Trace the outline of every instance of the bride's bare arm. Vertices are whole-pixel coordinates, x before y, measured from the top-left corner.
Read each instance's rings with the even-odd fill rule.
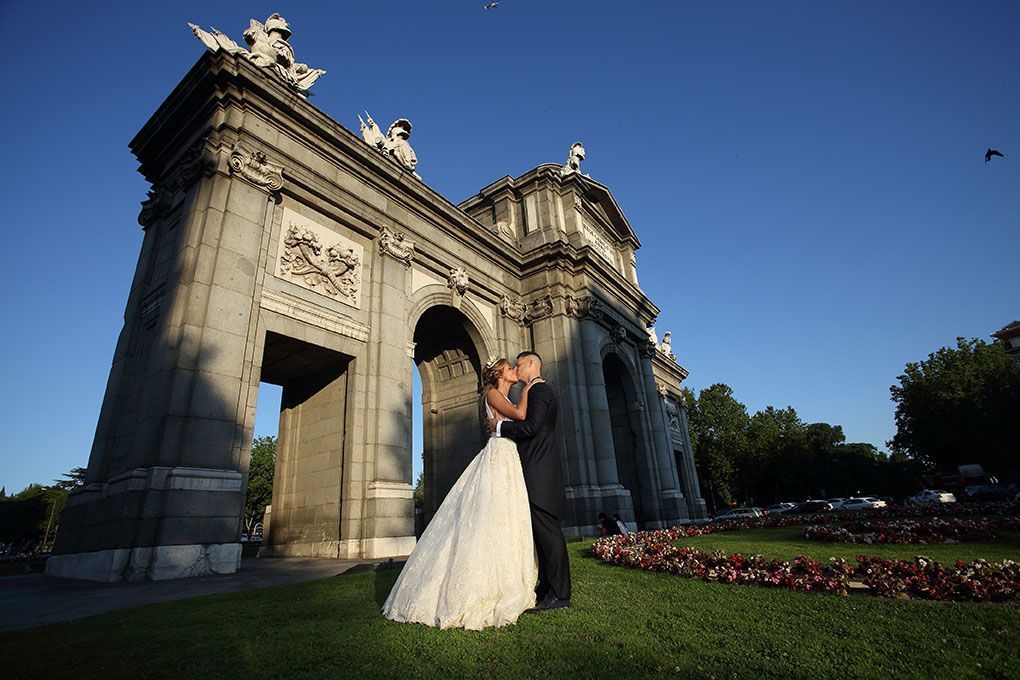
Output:
[[[515,420],[523,420],[526,418],[528,393],[533,383],[526,386],[522,392],[520,402],[515,406],[510,400],[506,398],[495,388],[490,388],[486,395],[486,399],[492,409],[507,418]]]

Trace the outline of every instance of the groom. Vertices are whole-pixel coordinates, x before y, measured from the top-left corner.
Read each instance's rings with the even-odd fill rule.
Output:
[[[537,604],[533,611],[542,611],[570,606],[571,588],[566,545],[559,520],[563,495],[560,460],[555,431],[558,408],[557,395],[547,383],[534,384],[529,392],[526,419],[522,421],[496,421],[490,417],[487,422],[488,429],[497,435],[514,440],[517,444],[529,498],[533,532],[538,558],[538,586],[536,590]],[[539,355],[531,350],[518,354],[516,366],[519,378],[529,384],[541,378],[542,361]]]

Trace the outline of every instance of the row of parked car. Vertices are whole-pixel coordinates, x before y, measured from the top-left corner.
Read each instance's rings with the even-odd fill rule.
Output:
[[[770,514],[824,512],[838,510],[862,510],[883,508],[896,504],[891,497],[860,496],[847,498],[838,497],[829,499],[809,500],[799,503],[785,502],[763,507],[742,507],[732,508],[717,514],[714,519],[754,518]],[[952,503],[957,501],[953,493],[944,491],[927,489],[904,500],[904,505],[915,505],[929,503]]]

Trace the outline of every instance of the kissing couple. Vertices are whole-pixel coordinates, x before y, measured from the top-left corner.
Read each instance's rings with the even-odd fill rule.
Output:
[[[563,489],[555,429],[558,409],[557,394],[541,376],[542,360],[536,352],[528,351],[520,353],[514,365],[503,357],[486,364],[482,374],[484,406],[489,439],[452,487],[414,548],[382,608],[383,617],[393,621],[424,624],[442,629],[458,627],[473,630],[513,624],[523,612],[538,612],[570,606],[571,589],[566,544],[560,524]],[[509,398],[510,387],[520,381],[527,383],[516,406]]]

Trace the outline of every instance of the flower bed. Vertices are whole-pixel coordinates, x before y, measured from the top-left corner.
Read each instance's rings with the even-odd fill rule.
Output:
[[[746,557],[740,554],[726,555],[720,551],[706,553],[690,547],[677,547],[669,543],[656,543],[621,545],[619,541],[600,539],[593,547],[593,554],[607,563],[678,575],[711,582],[749,584],[793,590],[831,592],[846,595],[849,587],[848,578],[854,569],[844,560],[833,557],[826,566],[805,556],[797,556],[792,563],[779,560],[768,560],[760,555]],[[622,537],[606,537],[613,540]]]
[[[809,525],[804,530],[805,538],[822,541],[872,544],[877,543],[906,543],[929,544],[948,542],[969,542],[989,540],[995,538],[999,529],[1020,530],[1020,519],[1013,517],[988,520],[965,520],[954,518],[945,519],[937,518],[914,520],[859,520],[845,522],[839,526]]]
[[[830,558],[825,565],[801,554],[792,561],[769,560],[760,555],[725,554],[720,551],[706,553],[691,547],[679,547],[672,544],[684,538],[724,531],[771,526],[790,526],[797,522],[771,518],[764,520],[731,521],[699,527],[688,526],[662,530],[636,532],[625,536],[609,536],[597,539],[592,546],[592,556],[610,564],[667,573],[712,582],[747,584],[803,591],[818,591],[846,595],[853,581],[858,581],[872,594],[885,597],[911,597],[935,600],[965,600],[983,602],[1003,602],[1015,600],[1020,589],[1020,568],[1010,559],[994,565],[980,559],[968,565],[958,560],[954,567],[945,567],[923,556],[915,557],[914,561],[885,559],[878,557],[858,556],[856,568],[841,558]]]
[[[862,577],[864,585],[875,595],[886,597],[914,597],[923,599],[989,602],[1005,602],[1015,600],[1020,586],[1020,565],[1010,560],[992,564],[980,559],[968,564],[958,560],[953,567],[945,567],[923,556],[918,556],[911,562],[904,560],[889,560],[879,557],[858,556],[855,573]]]

